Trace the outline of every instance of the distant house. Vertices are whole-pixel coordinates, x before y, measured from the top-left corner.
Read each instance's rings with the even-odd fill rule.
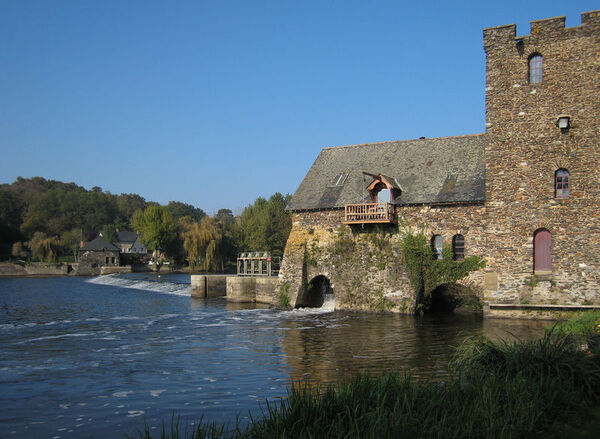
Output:
[[[147,254],[147,248],[143,245],[139,239],[139,237],[137,237],[135,241],[132,245],[129,251],[133,254]]]
[[[93,268],[105,266],[120,266],[120,248],[105,240],[102,236],[99,236],[91,241],[83,243],[77,252],[77,258],[80,266],[89,266]]]
[[[139,240],[137,233],[129,231],[124,231],[122,232],[117,232],[117,242],[115,242],[115,245],[120,248],[120,253],[135,254],[147,254],[147,249]]]

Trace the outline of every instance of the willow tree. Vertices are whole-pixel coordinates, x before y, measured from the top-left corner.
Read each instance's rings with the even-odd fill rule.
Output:
[[[48,237],[44,232],[35,232],[31,240],[26,243],[26,244],[31,250],[33,257],[43,262],[57,262],[60,250],[60,243],[58,239],[54,237]]]
[[[192,220],[188,217],[182,219],[181,224],[183,231],[183,245],[186,252],[189,264],[194,269],[198,268],[203,271],[224,271],[224,255],[222,253],[223,232],[217,220],[213,217],[205,216],[199,223]]]

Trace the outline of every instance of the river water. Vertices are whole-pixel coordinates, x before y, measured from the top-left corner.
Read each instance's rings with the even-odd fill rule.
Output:
[[[169,425],[172,414],[181,415],[183,425],[200,419],[232,423],[238,414],[241,422],[265,407],[264,402],[285,396],[289,384],[294,381],[334,383],[364,370],[374,374],[395,369],[425,379],[442,379],[448,375],[448,362],[456,346],[468,335],[483,334],[493,337],[534,337],[542,333],[545,323],[524,321],[486,320],[473,316],[443,315],[420,317],[331,311],[331,307],[286,311],[228,303],[223,299],[190,299],[189,275],[131,275],[91,278],[52,278],[0,279],[0,437],[55,438],[110,438],[133,434],[146,421],[152,429],[159,428],[163,420]]]

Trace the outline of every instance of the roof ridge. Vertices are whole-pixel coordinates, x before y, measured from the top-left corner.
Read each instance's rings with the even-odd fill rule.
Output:
[[[346,145],[335,146],[323,147],[322,150],[328,149],[347,148],[364,146],[377,145],[388,143],[407,142],[411,142],[421,140],[438,140],[449,139],[470,137],[481,136],[485,135],[487,133],[475,133],[477,134],[472,134],[452,136],[441,137],[429,138],[419,139],[421,138],[414,139],[392,140],[377,142],[373,142],[360,144]]]

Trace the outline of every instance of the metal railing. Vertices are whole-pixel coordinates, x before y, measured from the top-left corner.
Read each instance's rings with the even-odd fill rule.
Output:
[[[237,276],[278,276],[281,261],[281,257],[272,257],[269,252],[244,252],[238,254],[237,261]]]
[[[395,222],[396,218],[395,217],[393,205],[387,202],[381,203],[351,204],[345,206],[345,216],[344,223],[349,224],[385,223],[390,223]]]

